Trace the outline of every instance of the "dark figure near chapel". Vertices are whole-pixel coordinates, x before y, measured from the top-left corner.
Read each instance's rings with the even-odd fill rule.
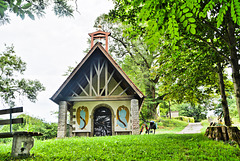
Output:
[[[154,131],[154,135],[155,133],[155,131],[157,127],[154,121],[150,121],[150,126],[149,130],[150,132],[152,128]]]

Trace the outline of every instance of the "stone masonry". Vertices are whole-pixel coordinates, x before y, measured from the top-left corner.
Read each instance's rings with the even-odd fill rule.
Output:
[[[65,101],[61,101],[59,104],[59,110],[58,123],[58,127],[57,138],[64,138],[66,136],[67,126],[67,102]]]
[[[138,135],[139,133],[139,109],[138,100],[136,99],[132,99],[131,102],[131,106],[132,122],[132,134],[134,135]]]

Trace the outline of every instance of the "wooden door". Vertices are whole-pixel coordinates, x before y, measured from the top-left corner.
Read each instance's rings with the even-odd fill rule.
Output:
[[[110,109],[109,109],[105,107],[99,107],[101,108],[97,108],[94,113],[94,136],[104,136],[108,135],[106,136],[112,135],[112,117]]]

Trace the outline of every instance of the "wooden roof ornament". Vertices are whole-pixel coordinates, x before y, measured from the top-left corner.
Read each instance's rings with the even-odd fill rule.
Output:
[[[106,32],[102,31],[101,27],[102,29],[101,25],[97,26],[99,27],[99,30],[95,32],[91,33],[89,33],[89,35],[91,38],[91,49],[94,45],[95,40],[100,40],[98,41],[102,43],[102,40],[105,40],[105,49],[108,53],[108,36],[112,35],[111,34],[110,32]]]
[[[104,49],[101,42],[97,42],[92,46],[90,50],[65,81],[50,99],[57,104],[61,101],[75,102],[76,101],[97,101],[116,100],[133,99],[135,98],[139,100],[139,108],[141,108],[142,103],[145,96],[143,94],[130,79],[117,63],[116,63],[112,57],[108,52],[108,37],[111,33],[99,30],[89,34],[92,39],[91,44],[93,44],[95,39],[102,38],[106,40],[106,48]],[[120,87],[122,92],[118,93],[117,92]],[[113,82],[116,84],[111,84]]]

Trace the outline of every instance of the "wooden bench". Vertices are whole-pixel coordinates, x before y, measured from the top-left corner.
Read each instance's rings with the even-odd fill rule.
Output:
[[[24,156],[28,156],[30,155],[30,151],[34,144],[34,138],[33,140],[32,136],[41,136],[44,134],[37,132],[25,132],[27,131],[12,132],[12,124],[21,123],[23,123],[23,118],[20,118],[12,119],[12,113],[23,112],[23,107],[19,107],[15,108],[12,108],[8,109],[0,110],[0,115],[6,114],[10,114],[10,119],[4,120],[0,120],[0,125],[5,125],[10,124],[10,132],[2,133],[0,133],[0,138],[8,138],[13,137],[12,147],[12,151],[11,155],[14,157]]]

